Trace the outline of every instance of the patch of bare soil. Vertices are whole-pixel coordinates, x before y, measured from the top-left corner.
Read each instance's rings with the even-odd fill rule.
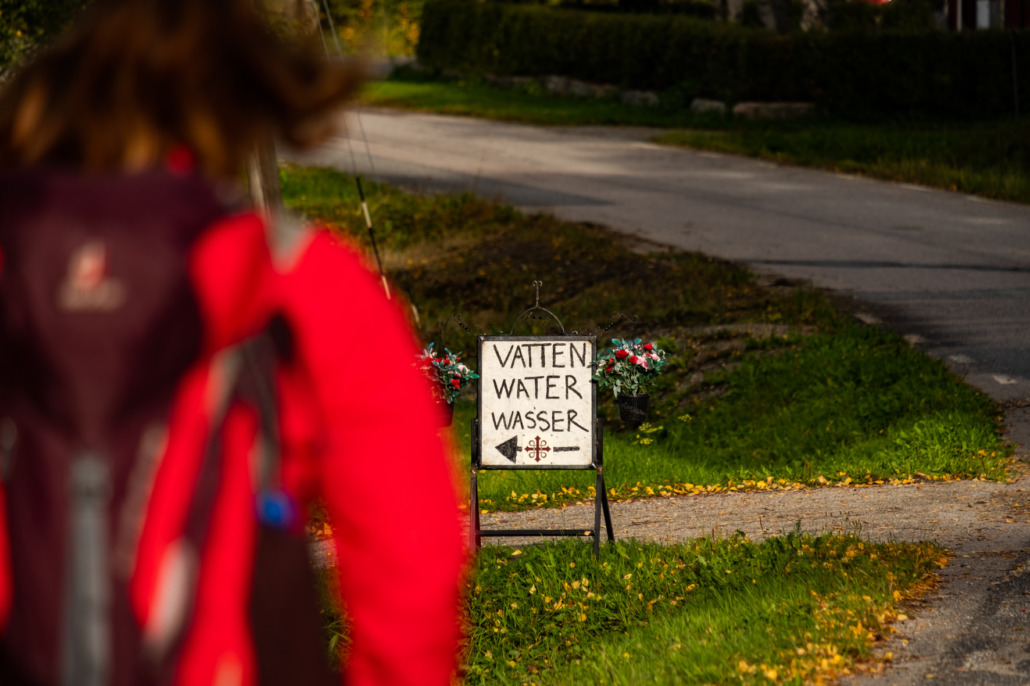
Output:
[[[612,504],[611,509],[616,538],[634,538],[662,542],[674,542],[704,536],[727,536],[739,531],[756,541],[797,528],[812,533],[840,532],[853,533],[873,541],[935,541],[950,548],[1012,526],[1025,526],[1030,533],[1030,480],[1025,479],[1009,484],[981,481],[928,482],[900,485],[829,487],[781,491],[731,492],[654,498]],[[507,513],[500,512],[482,516],[482,528],[592,528],[593,504],[580,504],[562,509]],[[524,545],[532,539],[513,539],[505,542]]]

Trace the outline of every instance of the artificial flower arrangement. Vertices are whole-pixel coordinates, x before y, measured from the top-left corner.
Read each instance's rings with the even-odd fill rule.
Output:
[[[594,378],[600,388],[611,388],[616,398],[623,396],[640,396],[649,393],[651,386],[666,363],[666,352],[660,349],[653,343],[642,343],[641,339],[628,340],[612,339],[611,346],[602,350],[595,361],[597,371]]]
[[[417,364],[431,380],[434,394],[440,401],[448,405],[453,405],[462,390],[469,386],[473,380],[480,378],[473,370],[461,362],[461,357],[445,348],[445,354],[441,356],[436,354],[434,350],[434,344],[430,343],[417,357]]]

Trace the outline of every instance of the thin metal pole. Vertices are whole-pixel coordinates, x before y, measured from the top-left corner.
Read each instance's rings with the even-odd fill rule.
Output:
[[[336,48],[338,55],[341,59],[344,55],[343,51],[327,0],[322,0],[323,5],[330,27],[331,32]],[[355,113],[361,135],[365,146],[370,168],[370,172],[374,177],[375,173],[374,161],[372,157],[368,140],[363,125],[360,112]]]
[[[1017,50],[1016,41],[1017,43],[1016,31],[1012,30],[1010,34],[1011,54],[1012,68],[1013,90],[1015,115],[1018,119],[1020,115],[1020,105],[1019,92],[1018,73]]]
[[[471,468],[470,481],[470,502],[469,525],[469,547],[471,552],[476,553],[480,547],[478,495],[478,471],[474,466]]]
[[[605,485],[603,469],[603,447],[602,434],[603,428],[600,418],[595,418],[594,454],[593,461],[596,471],[594,526],[593,530],[594,536],[593,554],[595,558],[599,555],[601,532],[601,516],[603,511],[605,515],[606,525],[608,524],[608,513],[604,506],[606,502],[605,493]],[[610,526],[606,526],[609,539],[611,539],[611,531]]]
[[[381,281],[387,300],[392,298],[389,284],[382,263],[375,236],[373,224],[368,207],[360,177],[357,171],[355,158],[349,134],[347,140],[351,161],[351,169],[356,181],[362,210]],[[327,0],[322,0],[322,5],[328,21],[338,57],[342,59],[344,56],[342,46],[339,39]],[[355,114],[368,157],[370,173],[374,176],[375,168],[368,141],[361,118],[360,112],[355,112]],[[320,30],[327,59],[329,55],[329,49],[324,36]]]
[[[478,489],[479,443],[479,418],[475,417],[472,421],[471,432],[471,443],[470,458],[471,462],[470,485],[469,541],[470,552],[476,553],[481,546]]]
[[[608,540],[613,541],[615,540],[606,486],[602,475],[601,484],[603,488],[602,493],[602,506],[605,522]],[[603,422],[599,418],[597,423],[598,429],[598,464],[603,466]]]
[[[339,39],[328,3],[328,0],[322,0],[323,8],[324,8],[337,51],[338,55],[342,57],[343,55],[343,51]]]
[[[382,283],[387,299],[391,298],[390,288],[385,273],[380,256],[374,232],[373,225],[362,185],[360,176],[355,176],[359,193],[361,207],[365,220],[372,248]]]
[[[320,36],[327,59],[329,56],[329,50],[324,33],[321,29],[320,21],[319,23],[318,32]],[[315,0],[308,0],[308,6],[314,10],[316,18],[318,14],[318,7]]]
[[[595,505],[593,535],[593,554],[595,558],[599,555],[601,532],[601,521],[603,489],[604,489],[603,468],[599,465],[597,469],[595,492]]]
[[[614,542],[615,539],[607,494],[605,492],[602,497],[602,505],[608,539],[610,541]]]

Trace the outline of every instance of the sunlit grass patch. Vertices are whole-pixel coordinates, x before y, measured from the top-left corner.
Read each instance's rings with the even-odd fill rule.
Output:
[[[867,656],[874,641],[890,632],[889,624],[897,615],[899,602],[932,584],[930,573],[946,562],[940,549],[931,544],[872,544],[851,536],[812,536],[793,533],[757,544],[739,536],[721,540],[699,539],[673,547],[629,541],[605,546],[597,559],[592,559],[589,545],[575,540],[518,549],[490,545],[482,550],[467,587],[468,638],[464,678],[468,684],[556,684],[639,683],[684,684],[814,683],[847,672]]]
[[[635,430],[610,430],[605,437],[605,476],[611,500],[734,490],[780,490],[829,485],[907,483],[914,480],[1003,479],[1011,449],[1003,445],[996,431],[994,402],[961,382],[940,363],[915,350],[893,334],[855,325],[799,339],[773,356],[755,350],[742,354],[731,370],[717,371],[688,393],[678,397],[670,379],[666,391],[670,397],[658,403],[648,424]],[[491,472],[480,474],[479,488],[482,510],[505,510],[552,506],[592,497],[592,475],[567,472]]]
[[[1009,453],[997,433],[998,409],[994,403],[895,334],[857,323],[819,291],[794,285],[766,286],[744,267],[699,255],[636,245],[602,227],[561,221],[550,215],[524,215],[507,206],[465,195],[419,196],[378,184],[365,184],[380,248],[395,290],[419,307],[422,338],[461,353],[475,368],[476,333],[507,333],[516,317],[534,302],[533,280],[543,280],[542,300],[571,330],[600,331],[620,312],[634,317],[617,323],[608,336],[657,338],[672,360],[653,395],[649,427],[633,430],[619,422],[610,396],[598,394],[605,423],[605,475],[612,500],[728,490],[769,490],[838,484],[901,483],[920,479],[1003,478]],[[334,170],[288,167],[283,170],[283,191],[289,205],[368,245],[353,178]],[[488,510],[546,507],[585,500],[593,496],[592,472],[491,471],[480,476],[481,508]],[[467,478],[472,396],[458,404],[454,431],[458,473]],[[442,323],[455,313],[462,315],[462,325]]]
[[[743,267],[696,254],[643,249],[602,228],[523,214],[469,195],[423,197],[368,183],[367,190],[383,256],[398,291],[419,307],[422,337],[475,358],[475,332],[506,333],[515,317],[533,302],[532,280],[545,280],[545,305],[581,331],[613,320],[613,312],[632,314],[608,335],[656,337],[675,356],[657,390],[648,424],[633,429],[620,423],[610,399],[601,394],[605,423],[605,475],[612,500],[740,490],[767,490],[960,478],[1004,478],[1008,452],[997,435],[998,407],[894,334],[857,324],[820,292],[795,285],[765,286]],[[462,677],[469,684],[738,684],[818,684],[856,668],[889,628],[903,600],[932,584],[931,572],[944,562],[941,549],[929,544],[871,544],[853,536],[812,536],[795,532],[757,544],[738,536],[720,540],[700,539],[668,547],[621,540],[592,559],[590,543],[574,540],[516,549],[486,545],[470,578],[467,597],[468,642]],[[593,496],[594,474],[587,472],[481,471],[479,480],[482,509],[525,509],[580,502]],[[367,240],[352,179],[335,171],[289,167],[282,172],[287,203],[361,242]],[[468,476],[469,428],[476,403],[468,396],[458,403],[452,435],[457,475]],[[335,648],[345,644],[345,625],[332,610],[326,610]],[[471,330],[439,324],[457,312]]]

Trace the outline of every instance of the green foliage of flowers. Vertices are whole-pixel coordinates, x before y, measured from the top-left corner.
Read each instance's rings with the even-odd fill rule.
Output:
[[[443,355],[438,355],[433,349],[435,343],[430,343],[418,357],[416,361],[432,382],[432,388],[438,393],[441,400],[449,405],[454,403],[462,391],[467,388],[475,380],[479,378],[478,374],[461,362],[461,356],[446,349]]]
[[[481,550],[466,593],[468,632],[464,679],[467,684],[558,684],[637,683],[692,684],[810,683],[840,674],[867,655],[875,638],[888,632],[899,601],[925,586],[929,574],[944,563],[942,551],[932,544],[872,544],[850,535],[811,536],[793,532],[756,543],[739,535],[723,540],[703,539],[666,546],[630,540],[604,546],[596,560],[583,542],[570,541],[516,549],[490,545]]]
[[[632,442],[636,445],[650,445],[656,441],[664,432],[664,426],[655,426],[648,422],[644,422],[637,428],[636,439]]]
[[[598,384],[598,388],[610,388],[615,398],[624,395],[634,396],[648,393],[666,363],[666,352],[652,343],[643,343],[640,338],[632,340],[611,339],[611,345],[600,352],[595,361],[597,372],[593,378]]]

